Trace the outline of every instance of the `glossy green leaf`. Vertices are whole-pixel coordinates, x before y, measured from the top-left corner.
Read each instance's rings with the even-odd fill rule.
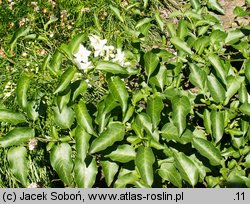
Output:
[[[111,10],[115,15],[121,22],[124,22],[124,19],[119,10],[119,9],[111,5],[109,5],[109,6]]]
[[[111,185],[113,181],[115,176],[117,173],[119,169],[119,165],[117,163],[108,161],[102,161],[100,162],[101,164],[105,180],[108,187],[110,187],[110,185]]]
[[[21,146],[19,147],[14,147],[10,148],[7,154],[7,159],[9,163],[9,167],[11,171],[19,182],[24,186],[22,187],[27,187],[28,185],[28,174],[29,172],[28,167],[27,154],[27,150],[25,147]]]
[[[224,11],[220,4],[219,4],[217,0],[208,0],[207,4],[208,8],[209,8],[218,12],[221,14],[224,14]]]
[[[244,77],[236,76],[237,77],[229,76],[227,79],[227,86],[226,97],[224,103],[224,105],[227,105],[229,101],[237,92],[240,88],[243,81],[244,81]]]
[[[11,111],[6,109],[0,109],[0,122],[3,122],[15,124],[22,123],[26,122],[26,119],[24,115],[20,113]]]
[[[151,148],[147,147],[140,146],[137,151],[135,160],[135,164],[139,172],[144,183],[150,186],[153,184],[154,178],[153,165],[155,161],[155,157],[153,152]]]
[[[30,117],[28,118],[34,121],[38,120],[39,116],[39,113],[37,109],[38,105],[36,101],[32,100],[34,101],[28,101],[27,103],[26,110],[25,108],[28,117]]]
[[[150,84],[154,85],[160,88],[161,88],[162,92],[163,90],[167,80],[167,68],[163,65],[161,65],[159,69],[159,71],[155,76],[151,76],[149,80]]]
[[[94,139],[92,143],[91,144],[89,151],[90,154],[93,154],[100,151],[104,150],[108,147],[113,145],[115,142],[123,140],[125,133],[125,129],[124,125],[118,122],[111,122],[107,127],[107,129],[103,132],[101,134],[98,138]]]
[[[174,124],[177,127],[179,136],[181,136],[184,131],[186,128],[186,118],[189,113],[191,110],[191,105],[189,100],[187,96],[180,96],[178,95],[174,97],[171,102],[173,110],[173,116],[172,116]]]
[[[212,123],[211,121],[212,129],[212,134],[215,139],[215,143],[217,143],[222,139],[224,132],[224,116],[223,112],[219,111],[212,110],[211,115],[211,119]]]
[[[136,23],[135,28],[137,29],[146,24],[150,23],[152,20],[151,18],[144,18],[142,19],[141,19]]]
[[[190,32],[188,28],[188,22],[186,20],[182,19],[180,19],[178,26],[177,32],[177,36],[182,40],[184,40],[184,39],[188,34]]]
[[[136,176],[135,172],[128,172],[128,173],[120,175],[120,173],[117,179],[114,184],[114,188],[124,188],[129,184],[134,184],[136,180],[138,180],[137,176]]]
[[[75,139],[76,159],[81,160],[79,161],[84,162],[85,158],[86,158],[89,147],[89,141],[91,137],[85,130],[85,129],[80,126],[76,126],[78,127],[75,130]]]
[[[63,54],[57,49],[53,55],[51,60],[48,66],[48,68],[51,74],[56,75],[54,76],[58,76],[60,74],[61,70],[61,66],[63,58]]]
[[[102,133],[108,122],[109,117],[107,117],[105,111],[104,113],[105,105],[104,101],[100,102],[97,106],[97,113],[95,121],[98,126],[99,134]]]
[[[215,166],[217,165],[221,165],[222,157],[219,150],[210,142],[202,138],[193,138],[193,142],[192,143],[195,149],[202,155],[208,159],[209,159],[210,163]]]
[[[62,111],[63,108],[66,107],[70,100],[71,92],[71,90],[69,89],[67,90],[66,90],[62,93],[57,96],[57,105],[60,111]]]
[[[122,122],[123,123],[125,124],[126,122],[130,120],[130,119],[133,115],[135,112],[135,107],[131,105],[130,104],[126,113]]]
[[[95,69],[102,71],[103,71],[114,74],[128,74],[128,71],[123,67],[116,63],[105,61],[99,61],[96,66]]]
[[[239,41],[239,40],[245,36],[243,32],[239,29],[237,29],[229,31],[226,40],[225,38],[225,43],[230,45],[234,44]]]
[[[18,81],[16,90],[17,98],[18,105],[24,109],[26,108],[27,104],[27,92],[29,88],[30,84],[30,77],[29,77],[25,74],[23,74],[19,79]]]
[[[17,41],[20,37],[24,37],[24,36],[28,35],[29,31],[30,31],[30,27],[29,26],[27,27],[21,27],[16,30],[10,41],[10,48],[12,52],[14,48],[17,42]]]
[[[193,53],[191,49],[186,42],[182,40],[178,37],[172,37],[170,40],[172,44],[176,47],[176,49],[186,52],[188,54],[192,55]]]
[[[26,127],[16,127],[7,133],[7,135],[0,137],[0,146],[4,148],[9,147],[15,145],[17,145],[28,142],[29,140],[35,136],[35,131],[33,129]]]
[[[211,42],[210,43],[210,38],[207,36],[202,36],[198,38],[197,38],[192,45],[198,55],[201,55],[205,49],[209,46]]]
[[[224,100],[226,96],[226,92],[224,88],[218,80],[213,76],[208,76],[208,89],[213,99],[216,103],[223,103]]]
[[[155,15],[155,19],[159,27],[162,32],[164,31],[164,22],[162,18],[161,17],[159,12],[156,12]]]
[[[174,22],[168,21],[166,24],[166,26],[168,33],[170,37],[175,37],[176,35],[176,29],[173,23]]]
[[[196,10],[200,9],[201,5],[199,0],[190,0],[190,2],[193,8]]]
[[[157,127],[160,122],[161,118],[161,113],[164,107],[163,101],[162,100],[160,96],[156,95],[149,97],[147,101],[147,105],[146,112],[150,117],[152,122],[153,128],[153,130],[157,128]]]
[[[51,165],[53,168],[57,173],[60,179],[68,186],[70,186],[72,183],[73,178],[72,175],[73,165],[72,154],[72,150],[69,144],[67,143],[63,143],[56,145],[52,150],[50,155],[50,159]]]
[[[74,37],[70,42],[68,45],[68,47],[70,51],[72,54],[76,52],[77,52],[78,49],[80,45],[83,41],[85,37],[85,34],[84,33],[80,33],[75,36]]]
[[[158,171],[158,173],[161,177],[161,178],[170,182],[176,187],[181,188],[182,186],[182,179],[180,174],[175,167],[173,163],[163,163]]]
[[[225,42],[226,39],[228,34],[226,32],[219,30],[214,30],[210,35],[210,40],[212,44],[216,43],[216,42],[220,43]]]
[[[123,114],[124,115],[127,109],[127,104],[129,96],[129,95],[124,82],[118,76],[114,76],[113,78],[112,76],[108,82],[109,89],[113,97],[116,101],[118,101],[121,106]]]
[[[205,71],[200,68],[195,64],[194,63],[190,63],[189,66],[189,68],[191,72],[189,76],[189,79],[192,84],[197,87],[201,90],[203,91],[201,92],[205,93],[206,88],[207,84],[207,75]]]
[[[88,166],[83,162],[79,160],[77,160],[75,161],[74,172],[74,177],[78,188],[92,188],[95,183],[98,170],[97,164],[95,158],[92,158],[92,159],[89,165]]]
[[[203,115],[203,119],[204,127],[206,128],[206,132],[209,134],[212,134],[212,129],[211,116],[211,112],[210,114],[209,110],[205,109]]]
[[[250,103],[249,103],[245,102],[247,103],[242,104],[239,109],[242,113],[248,116],[250,116]]]
[[[245,62],[244,70],[245,74],[246,77],[249,83],[250,83],[250,60],[249,60]]]
[[[75,106],[74,110],[75,110],[76,119],[79,125],[85,129],[89,134],[97,136],[96,135],[96,134],[92,124],[92,119],[85,104],[83,100],[80,100]]]
[[[63,91],[67,88],[74,76],[76,72],[76,68],[72,67],[71,67],[67,69],[62,75],[60,79],[60,81],[54,93],[55,94]]]
[[[57,107],[53,107],[54,116],[55,122],[60,128],[65,129],[69,129],[73,123],[75,118],[75,116],[74,111],[70,108],[66,106],[61,110],[61,113],[58,107],[56,106]]]
[[[238,17],[242,17],[250,15],[250,10],[245,10],[241,7],[240,6],[236,6],[233,11],[234,15]]]
[[[198,170],[192,160],[184,154],[180,152],[181,153],[174,153],[175,165],[178,170],[180,173],[182,178],[186,181],[192,186],[194,187],[197,184],[199,176]]]
[[[208,59],[215,69],[217,77],[221,79],[224,84],[226,84],[226,72],[221,60],[220,59],[218,55],[214,54],[210,54],[208,57]]]
[[[159,63],[159,59],[158,56],[151,51],[150,51],[146,53],[145,52],[143,59],[144,57],[144,63],[146,74],[148,77],[149,78],[155,70],[157,67]]]
[[[111,159],[111,160],[123,163],[126,163],[130,161],[135,159],[136,153],[133,147],[129,145],[125,144],[118,146],[118,148],[110,153],[110,154],[104,156],[106,157]]]
[[[87,82],[84,80],[79,80],[73,83],[72,84],[72,90],[73,94],[72,97],[72,101],[75,101],[78,96],[86,91],[88,86]]]

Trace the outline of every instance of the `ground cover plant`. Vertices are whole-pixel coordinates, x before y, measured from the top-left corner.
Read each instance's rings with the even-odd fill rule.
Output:
[[[242,5],[233,8],[234,23],[223,26],[221,18],[226,12],[217,0],[156,1],[144,0],[84,1],[73,0],[24,1],[10,1],[0,1],[0,152],[1,157],[0,187],[110,187],[116,188],[129,187],[145,188],[158,187],[250,187],[250,164],[250,95],[250,27],[249,23],[250,5],[249,0],[244,1]]]

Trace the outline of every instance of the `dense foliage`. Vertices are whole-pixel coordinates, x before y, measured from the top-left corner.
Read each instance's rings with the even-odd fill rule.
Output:
[[[250,25],[242,25],[228,30],[224,29],[218,16],[224,13],[223,9],[216,0],[193,0],[176,3],[169,1],[119,1],[115,2],[101,1],[100,7],[87,1],[86,5],[80,1],[61,1],[57,4],[53,1],[32,3],[37,7],[44,4],[47,9],[45,13],[58,12],[61,20],[54,16],[41,16],[39,20],[17,26],[14,32],[1,40],[0,71],[1,89],[0,100],[0,147],[1,161],[0,182],[2,187],[27,187],[34,183],[44,187],[143,187],[250,187],[250,126]],[[250,2],[246,1],[245,8],[236,7],[234,14],[240,18],[249,15]],[[1,33],[6,33],[7,19],[1,29]],[[38,15],[32,10],[29,14],[34,17]],[[22,10],[15,10],[17,17]],[[74,8],[67,14],[66,8]],[[53,32],[55,39],[49,39]],[[64,26],[72,26],[67,30]],[[68,32],[61,33],[64,28]],[[162,14],[168,13],[167,17]]]

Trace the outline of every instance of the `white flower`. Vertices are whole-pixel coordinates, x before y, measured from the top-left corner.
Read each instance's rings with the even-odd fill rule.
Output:
[[[40,186],[36,183],[32,183],[26,188],[38,188]]]
[[[29,140],[28,145],[29,150],[34,150],[38,143],[39,142],[35,139],[33,138]]]
[[[113,54],[114,48],[115,50],[114,46],[106,46],[104,47],[106,54],[104,60],[108,60],[107,61],[111,58],[114,58],[116,56]]]
[[[117,52],[114,59],[113,58],[113,62],[117,62],[118,63],[122,66],[129,66],[130,64],[130,62],[126,62],[125,60],[125,56],[124,52],[122,52],[121,48],[117,48]]]
[[[77,52],[77,53],[74,54],[74,58],[75,57],[77,61],[82,62],[83,62],[87,63],[88,61],[88,57],[90,56],[91,52],[92,51],[87,50],[81,43],[80,46]]]
[[[94,57],[103,56],[105,55],[105,47],[107,46],[105,46],[107,42],[107,40],[105,39],[103,40],[99,38],[101,37],[94,35],[90,36],[89,37],[90,43],[92,47],[93,47],[95,51],[94,53]]]

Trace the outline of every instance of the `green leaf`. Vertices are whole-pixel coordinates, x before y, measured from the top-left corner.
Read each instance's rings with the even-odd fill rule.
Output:
[[[141,129],[141,131],[145,130],[148,135],[152,137],[152,139],[157,140],[155,141],[159,141],[159,134],[158,136],[157,131],[158,130],[154,131],[153,130],[152,124],[150,116],[146,113],[142,112],[143,113],[138,114],[135,121],[136,121],[137,126]]]
[[[199,0],[190,0],[190,2],[193,8],[196,10],[200,9],[201,5]]]
[[[176,126],[173,125],[175,124],[170,123],[166,123],[163,127],[160,133],[161,133],[162,137],[166,139],[168,141],[173,141],[177,142],[181,144],[186,144],[191,142],[193,136],[191,131],[187,129],[182,135],[183,136],[179,137],[178,132],[178,130]]]
[[[9,147],[15,145],[17,145],[28,142],[29,140],[35,136],[35,131],[33,129],[26,127],[17,127],[8,132],[6,136],[0,138],[0,146],[4,148]]]
[[[16,90],[17,98],[18,105],[21,107],[25,110],[25,109],[27,105],[27,93],[30,83],[30,78],[27,76],[29,75],[23,74],[19,79],[18,81]]]
[[[191,49],[186,42],[177,37],[172,37],[170,40],[170,41],[176,48],[176,49],[186,52],[188,54],[192,55],[193,53]]]
[[[158,171],[158,173],[161,177],[161,178],[170,182],[176,187],[181,188],[182,186],[182,179],[180,174],[175,167],[173,163],[163,163]]]
[[[55,76],[59,76],[59,75],[61,72],[61,70],[60,70],[63,58],[63,54],[57,49],[53,55],[50,63],[49,64],[48,68],[51,74],[53,74]]]
[[[189,100],[187,96],[180,96],[178,95],[174,97],[171,102],[173,110],[173,114],[172,116],[174,124],[178,129],[178,133],[180,137],[186,128],[186,118],[188,114],[191,110],[191,105]]]
[[[211,121],[211,113],[206,109],[205,108],[203,115],[204,127],[205,127],[208,134],[212,134],[212,131],[211,126],[212,128]]]
[[[176,35],[176,29],[174,24],[172,23],[174,22],[168,21],[166,25],[167,30],[170,37],[175,37]]]
[[[193,138],[193,142],[192,143],[195,149],[202,155],[208,159],[209,159],[210,163],[215,166],[217,165],[221,165],[222,157],[219,150],[210,142],[202,138]]]
[[[239,41],[239,40],[245,36],[243,32],[239,29],[235,29],[235,30],[228,31],[228,34],[226,40],[225,38],[225,43],[230,45],[234,44]]]
[[[161,65],[159,69],[159,72],[154,76],[150,77],[149,81],[150,83],[151,84],[161,88],[161,91],[163,91],[165,85],[167,80],[167,68],[163,65]]]
[[[239,110],[244,114],[248,116],[250,116],[250,103],[246,103],[248,102],[244,103],[240,106]]]
[[[73,178],[72,175],[73,166],[72,155],[72,150],[69,144],[67,143],[63,143],[56,145],[52,150],[50,155],[50,159],[51,165],[53,168],[57,173],[59,177],[64,183],[65,185],[70,186],[72,183]]]
[[[60,128],[65,129],[69,129],[73,123],[74,121],[74,115],[75,117],[74,111],[70,108],[66,106],[61,110],[61,113],[58,107],[57,106],[52,108],[53,109],[55,122]]]
[[[79,81],[74,81],[76,82],[72,83],[71,88],[72,86],[72,93],[73,93],[72,97],[72,101],[75,101],[78,96],[86,91],[88,86],[87,82],[84,80],[77,80]]]
[[[214,44],[218,42],[219,43],[223,42],[224,43],[226,39],[228,34],[227,33],[220,30],[214,30],[210,35],[210,40],[211,44]]]
[[[223,112],[219,111],[212,110],[211,114],[211,118],[212,124],[211,122],[212,128],[212,134],[215,139],[215,143],[217,143],[222,139],[224,132],[224,116]]]
[[[207,75],[205,71],[200,68],[195,64],[193,63],[189,63],[189,68],[191,72],[189,76],[189,79],[192,84],[197,87],[203,92],[201,93],[205,93],[207,82]]]
[[[119,9],[111,5],[109,5],[110,8],[117,18],[123,23],[124,21],[124,19],[121,15]]]
[[[72,54],[77,52],[78,49],[81,43],[81,41],[82,43],[85,37],[85,34],[84,33],[80,33],[75,36],[74,37],[70,42],[68,45],[68,47],[70,51]]]
[[[108,95],[104,97],[104,103],[105,107],[102,113],[100,114],[104,114],[104,115],[109,113],[119,105],[116,101],[116,100],[113,96],[114,94],[118,94],[121,95],[121,99],[118,95],[117,100],[117,101],[122,100],[122,95],[120,92],[119,94],[117,90],[116,93],[111,94],[111,93]],[[127,93],[124,92],[123,95],[124,96],[127,98],[128,97]],[[127,91],[122,88],[125,88],[122,84],[121,89],[123,89],[123,91]],[[112,88],[114,89],[117,88],[113,86]],[[111,89],[110,90],[111,92]]]
[[[208,54],[208,59],[215,69],[217,77],[221,79],[224,84],[226,85],[226,73],[223,65],[221,60],[220,60],[219,56],[214,54],[210,54],[209,56]]]
[[[4,122],[14,124],[22,123],[26,122],[26,119],[24,115],[20,113],[16,112],[13,112],[9,110],[5,109],[0,109],[0,122]]]
[[[128,74],[128,71],[123,67],[116,63],[105,61],[99,61],[96,66],[95,69],[102,71],[108,72],[114,74]]]
[[[76,159],[81,160],[79,161],[84,162],[85,158],[86,158],[89,147],[89,141],[91,137],[85,130],[85,129],[80,126],[77,126],[76,130],[75,128],[75,139],[76,145],[75,143],[76,155]]]
[[[157,129],[158,124],[160,123],[161,117],[161,113],[164,107],[163,101],[162,100],[160,96],[156,95],[155,95],[148,98],[147,103],[146,113],[150,116],[152,123],[153,130]]]
[[[188,35],[189,31],[188,26],[188,22],[186,20],[182,19],[180,19],[178,26],[177,33],[177,38],[178,36],[181,40],[185,40],[183,39]]]
[[[67,88],[74,76],[76,72],[76,68],[72,67],[71,67],[67,69],[62,75],[60,79],[60,81],[54,93],[55,94],[63,91]]]
[[[155,19],[162,33],[163,31],[164,33],[164,22],[162,18],[161,17],[159,12],[156,12],[155,15]]]
[[[37,102],[33,100],[34,101],[28,101],[26,108],[26,111],[27,115],[29,118],[30,119],[34,121],[38,120],[39,116],[38,110],[37,109],[38,105]]]
[[[192,46],[193,46],[193,47],[199,56],[200,55],[201,55],[205,49],[209,46],[211,42],[210,43],[210,38],[207,36],[203,36],[198,38],[194,41],[194,42]]]
[[[114,184],[114,188],[125,188],[126,186],[126,185],[130,184],[134,184],[136,180],[138,180],[137,176],[136,176],[135,172],[132,172],[132,171],[125,174],[122,174],[122,176],[120,172],[117,180],[116,180]]]
[[[238,17],[242,17],[246,16],[250,14],[250,10],[244,10],[242,7],[236,6],[233,11],[233,14]]]
[[[224,100],[224,105],[227,105],[229,101],[237,92],[240,88],[243,81],[244,81],[244,77],[236,76],[237,77],[232,76],[228,76],[230,77],[227,77],[227,88],[225,102]]]
[[[75,161],[74,172],[74,177],[78,188],[92,188],[95,183],[98,170],[97,164],[95,158],[92,158],[92,159],[89,165],[88,166],[83,162],[79,160],[77,160]]]
[[[70,89],[66,89],[63,93],[61,93],[56,97],[57,101],[57,105],[60,111],[62,111],[63,108],[66,107],[70,100],[71,92],[71,90]]]
[[[17,42],[17,41],[20,37],[24,37],[24,36],[28,35],[29,31],[30,31],[30,27],[29,26],[27,27],[21,27],[16,30],[10,41],[10,48],[12,52],[14,48]]]
[[[146,24],[150,23],[152,20],[151,18],[143,18],[141,19],[136,23],[135,28],[137,29]]]
[[[104,150],[108,147],[113,145],[115,142],[123,140],[125,133],[125,129],[124,125],[118,122],[110,122],[106,130],[103,132],[101,134],[98,138],[94,139],[92,143],[91,144],[89,151],[90,154],[93,154],[100,151]]]
[[[119,169],[119,165],[114,162],[106,161],[102,161],[100,162],[101,164],[105,180],[108,187],[110,187],[110,186],[112,183],[114,179],[114,178],[117,173]]]
[[[221,14],[225,14],[223,9],[220,4],[219,4],[217,0],[208,0],[207,4],[208,8],[209,8],[213,10],[217,11]]]
[[[245,75],[249,83],[250,83],[250,60],[247,60],[245,63],[244,69]]]
[[[117,76],[114,76],[113,78],[112,76],[108,82],[109,89],[114,99],[120,103],[122,109],[123,115],[124,115],[127,109],[127,103],[129,96],[129,95],[124,82]]]
[[[135,159],[136,153],[133,147],[129,145],[125,144],[118,146],[118,148],[114,151],[113,151],[109,154],[104,156],[106,157],[111,159],[111,160],[123,163],[126,163],[130,161]]]
[[[174,153],[175,165],[178,170],[180,173],[183,179],[189,183],[190,185],[194,187],[197,183],[198,182],[199,174],[197,169],[195,165],[191,159],[184,154],[180,152],[181,153]]]
[[[216,103],[223,103],[224,100],[226,96],[226,92],[224,88],[218,80],[213,76],[208,76],[208,89],[213,99]]]
[[[21,146],[19,147],[14,147],[10,148],[7,154],[7,159],[9,163],[9,167],[11,171],[19,182],[25,187],[29,186],[28,185],[28,171],[29,173],[28,166],[28,162],[26,158],[27,156],[27,150],[25,147]]]
[[[151,51],[150,51],[146,53],[145,52],[143,59],[144,57],[144,63],[146,75],[148,76],[149,79],[150,77],[157,67],[159,63],[159,59],[158,56]]]
[[[146,147],[140,146],[137,151],[135,160],[135,164],[139,172],[144,183],[150,186],[153,184],[154,178],[153,165],[155,161],[155,157],[153,152],[151,148],[150,147]]]
[[[92,119],[88,112],[88,110],[83,100],[80,100],[75,106],[74,108],[76,117],[76,119],[79,125],[85,129],[89,134],[97,136],[96,135],[96,134],[92,124]]]

